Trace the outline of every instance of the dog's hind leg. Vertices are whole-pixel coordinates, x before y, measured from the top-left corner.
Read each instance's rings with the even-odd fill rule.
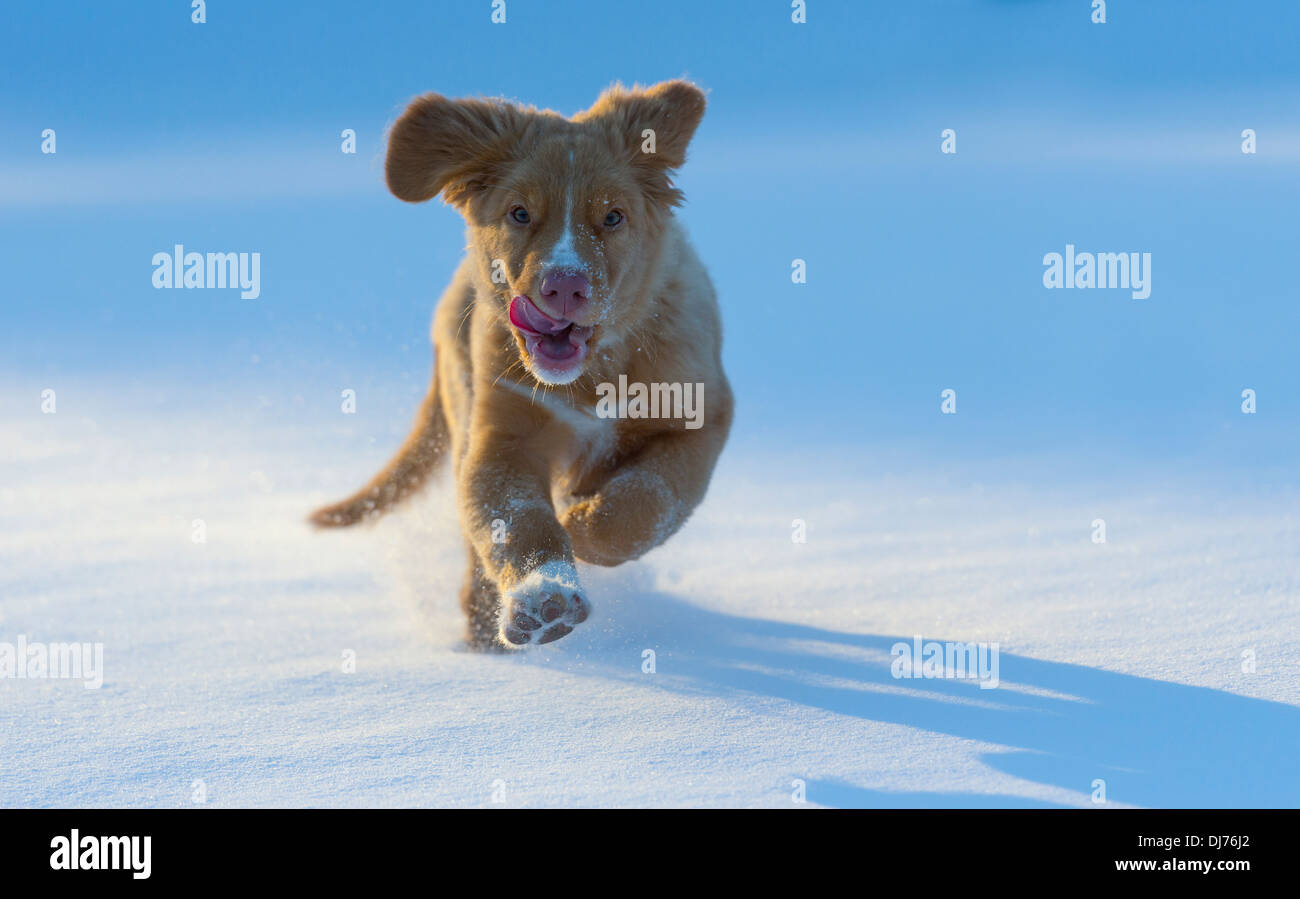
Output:
[[[474,549],[470,547],[468,551],[469,560],[468,569],[461,591],[461,606],[467,617],[466,644],[473,649],[483,651],[505,649],[498,636],[500,607],[500,597],[496,586],[489,578]]]

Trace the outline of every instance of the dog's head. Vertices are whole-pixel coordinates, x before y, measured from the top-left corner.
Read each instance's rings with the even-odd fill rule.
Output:
[[[600,345],[625,338],[650,313],[648,288],[662,251],[666,220],[683,197],[671,182],[672,170],[684,163],[686,148],[705,110],[705,96],[695,85],[672,80],[647,89],[609,88],[592,108],[571,118],[498,100],[453,100],[431,93],[413,101],[390,132],[385,174],[390,190],[400,199],[420,203],[438,194],[462,212],[470,226],[470,249],[483,277],[494,288],[493,309],[510,325],[524,363],[540,382],[566,385],[581,375],[586,357]]]

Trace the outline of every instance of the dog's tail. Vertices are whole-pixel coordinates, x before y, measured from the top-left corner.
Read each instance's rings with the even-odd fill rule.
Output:
[[[316,510],[309,518],[310,523],[320,528],[346,527],[365,520],[378,518],[395,505],[417,492],[437,469],[445,454],[448,442],[448,429],[442,408],[436,375],[428,393],[421,405],[411,432],[396,455],[367,485],[348,499]]]

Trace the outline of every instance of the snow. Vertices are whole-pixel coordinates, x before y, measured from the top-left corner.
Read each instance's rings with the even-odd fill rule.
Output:
[[[562,641],[501,656],[465,652],[457,594],[465,563],[446,479],[396,514],[360,530],[314,534],[302,521],[309,509],[362,483],[398,444],[334,425],[308,428],[276,409],[215,412],[198,404],[145,413],[145,400],[61,391],[56,415],[7,403],[0,423],[0,640],[93,641],[105,644],[102,689],[66,680],[0,680],[0,806],[81,806],[220,806],[793,806],[801,782],[810,806],[1093,806],[1094,780],[1104,779],[1107,804],[1144,806],[1299,805],[1300,685],[1294,494],[1247,494],[1206,483],[1070,483],[1036,473],[1001,478],[923,464],[875,475],[869,459],[834,460],[794,446],[777,456],[742,437],[727,449],[706,502],[679,535],[639,562],[613,570],[579,566],[594,616]],[[998,642],[1000,686],[982,691],[974,681],[892,678],[890,646],[914,638]],[[1107,520],[1107,543],[1093,543],[1093,519]],[[792,541],[794,519],[807,523],[806,543]],[[203,520],[207,542],[193,542],[195,518]],[[1255,671],[1243,671],[1243,652],[1254,650]]]

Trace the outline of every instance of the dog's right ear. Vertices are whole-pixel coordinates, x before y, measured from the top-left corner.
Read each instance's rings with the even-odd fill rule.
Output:
[[[385,169],[387,185],[395,197],[410,202],[424,202],[441,192],[448,203],[462,208],[471,196],[493,177],[496,168],[508,159],[523,124],[523,112],[505,101],[472,99],[454,100],[430,92],[413,100],[390,132]]]

